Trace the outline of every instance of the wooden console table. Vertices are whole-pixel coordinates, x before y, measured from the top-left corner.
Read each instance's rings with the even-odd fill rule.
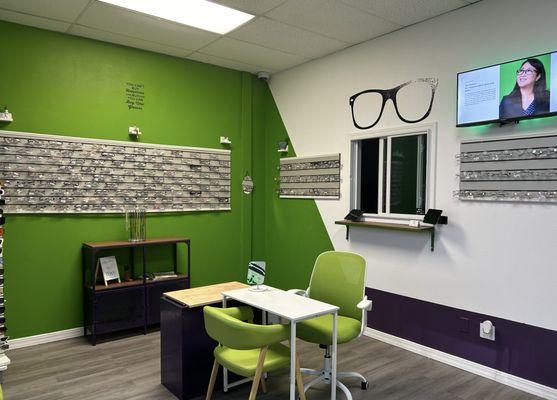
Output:
[[[84,322],[84,335],[89,337],[93,345],[96,345],[97,335],[112,332],[134,328],[142,328],[145,334],[149,325],[159,324],[160,320],[160,297],[164,292],[187,288],[190,284],[191,258],[190,239],[177,237],[150,239],[138,242],[122,241],[100,242],[87,242],[82,244],[83,266],[83,300]],[[106,251],[124,249],[129,249],[131,280],[105,285],[96,283],[96,268],[98,257],[110,254]],[[157,280],[151,280],[147,278],[148,269],[146,260],[147,249],[167,245],[173,246],[173,270],[177,277],[168,278]],[[178,274],[178,244],[185,244],[187,248],[187,263],[184,269]],[[139,277],[135,277],[135,266],[134,257],[135,250],[140,250],[142,257],[142,271]]]

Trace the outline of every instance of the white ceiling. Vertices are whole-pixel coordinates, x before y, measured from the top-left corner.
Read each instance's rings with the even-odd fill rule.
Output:
[[[216,34],[130,11],[93,0],[0,0],[0,20],[8,21],[124,45],[254,73],[261,71],[275,73],[402,28],[468,5],[480,0],[211,0],[218,3],[256,15],[250,22],[225,35]]]

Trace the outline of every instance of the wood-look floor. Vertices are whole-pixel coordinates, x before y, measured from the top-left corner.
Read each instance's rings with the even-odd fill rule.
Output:
[[[82,338],[68,340],[9,351],[12,362],[4,378],[4,392],[6,400],[67,400],[71,399],[88,400],[149,400],[176,399],[160,384],[159,333],[154,332],[144,336],[140,334],[92,346]],[[357,370],[370,380],[370,390],[362,391],[357,381],[349,385],[354,399],[387,400],[533,400],[539,398],[401,349],[366,337],[362,338],[339,347],[339,370]],[[257,399],[266,400],[288,399],[288,373],[284,372],[268,377],[268,394],[260,394]],[[302,366],[316,368],[321,366],[322,358],[321,350],[315,346],[299,342]],[[218,392],[213,396],[214,400],[244,400],[248,397],[249,385],[242,385],[226,393]],[[307,400],[328,399],[330,394],[328,385],[322,384],[307,392]],[[337,399],[344,400],[344,396],[339,390]]]

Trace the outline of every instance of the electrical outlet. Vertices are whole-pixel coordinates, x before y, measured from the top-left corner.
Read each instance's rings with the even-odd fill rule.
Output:
[[[491,321],[487,320],[481,323],[480,324],[480,337],[488,340],[495,341],[495,327],[492,323]]]

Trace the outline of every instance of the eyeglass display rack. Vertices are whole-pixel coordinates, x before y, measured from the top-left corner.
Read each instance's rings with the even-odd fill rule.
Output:
[[[454,196],[460,200],[479,201],[557,203],[557,134],[533,135],[516,137],[463,141],[457,159],[460,163],[459,190],[454,192]]]
[[[148,327],[159,324],[160,320],[160,299],[163,293],[178,290],[190,288],[191,254],[190,239],[178,237],[149,239],[143,241],[133,242],[127,241],[87,242],[82,244],[83,268],[83,292],[84,334],[95,346],[98,336],[118,331],[140,328],[146,333]],[[103,273],[96,268],[100,257],[112,255],[116,252],[129,250],[130,270],[131,280],[106,285],[97,283],[98,275]],[[163,246],[173,246],[173,270],[176,276],[157,280],[148,279],[147,249]],[[186,244],[187,260],[184,267],[178,273],[178,244]],[[141,256],[141,274],[136,278],[135,271],[135,258],[139,252]]]
[[[6,356],[5,351],[9,349],[5,315],[4,280],[4,228],[5,218],[2,209],[5,203],[4,196],[4,185],[2,181],[0,181],[0,384],[3,377],[3,373],[7,368],[10,363],[10,359]]]
[[[203,211],[230,211],[231,150],[108,140],[7,131],[0,130],[0,173],[9,192],[5,198],[7,214],[70,213],[74,214],[93,213],[119,213],[130,207],[143,208],[150,212]]]
[[[340,153],[330,155],[323,155],[311,157],[297,157],[281,158],[279,167],[280,175],[278,179],[279,183],[279,197],[293,199],[340,199],[340,170],[341,166],[340,157]]]

